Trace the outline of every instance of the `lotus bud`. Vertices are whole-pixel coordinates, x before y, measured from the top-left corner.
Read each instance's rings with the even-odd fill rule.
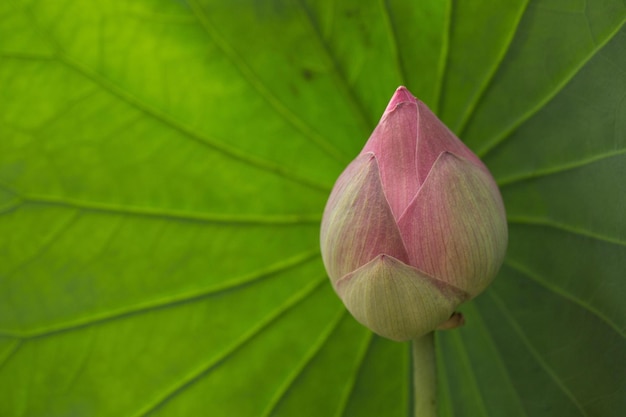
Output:
[[[503,260],[507,244],[507,224],[504,206],[497,185],[485,165],[421,102],[403,86],[396,91],[377,126],[361,152],[339,177],[331,193],[324,212],[321,228],[321,248],[323,261],[335,291],[356,320],[380,335],[396,341],[415,339],[438,328],[451,328],[461,324],[464,318],[454,311],[462,303],[475,297],[485,289],[494,278]]]

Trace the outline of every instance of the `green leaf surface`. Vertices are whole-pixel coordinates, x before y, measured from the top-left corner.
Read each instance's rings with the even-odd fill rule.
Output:
[[[614,0],[425,1],[143,0],[70,1],[12,0],[0,3],[0,416],[78,416],[412,416],[410,347],[374,336],[351,318],[332,291],[320,259],[318,239],[320,215],[335,178],[363,146],[396,86],[403,84],[432,107],[489,166],[501,187],[510,225],[509,251],[501,272],[488,292],[462,308],[468,322],[464,328],[437,334],[440,416],[531,417],[620,417],[626,414],[626,280],[626,69],[626,5]]]

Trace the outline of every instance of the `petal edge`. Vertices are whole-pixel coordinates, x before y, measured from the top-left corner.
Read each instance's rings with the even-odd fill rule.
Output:
[[[504,258],[508,236],[506,216],[503,203],[498,188],[490,174],[470,161],[448,152],[444,152],[438,158],[420,190],[398,222],[404,241],[409,252],[410,264],[441,280],[449,283],[467,292],[473,297],[482,292],[495,276]]]
[[[382,254],[377,257],[361,268],[341,279],[337,284],[337,291],[342,300],[355,319],[379,335],[397,341],[404,341],[414,339],[432,331],[449,319],[455,308],[467,298],[467,294],[452,286],[437,280],[390,256]]]
[[[335,282],[345,275],[357,269],[382,253],[387,253],[405,262],[408,262],[408,255],[389,205],[383,192],[379,174],[377,160],[373,154],[367,153],[356,158],[339,177],[328,200],[322,220],[320,240],[323,260],[331,280]]]

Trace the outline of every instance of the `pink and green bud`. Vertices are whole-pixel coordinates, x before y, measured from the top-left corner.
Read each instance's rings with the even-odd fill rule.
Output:
[[[438,328],[450,328],[462,323],[462,317],[453,314],[458,305],[480,294],[494,278],[503,260],[507,244],[507,226],[504,206],[497,185],[485,165],[421,102],[404,87],[400,87],[393,96],[380,121],[362,151],[338,178],[325,208],[321,229],[321,245],[323,261],[336,292],[356,319],[376,333],[397,341],[414,339]]]

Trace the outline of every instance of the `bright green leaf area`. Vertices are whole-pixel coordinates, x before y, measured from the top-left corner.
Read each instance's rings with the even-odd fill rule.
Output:
[[[610,0],[421,1],[141,0],[68,1],[8,0],[0,3],[0,416],[411,416],[413,400],[409,346],[375,337],[351,318],[331,289],[319,256],[318,237],[322,209],[335,179],[363,145],[397,85],[405,85],[432,108],[487,163],[501,187],[510,223],[510,244],[504,266],[490,289],[462,308],[468,322],[463,329],[437,333],[440,417],[620,417],[626,414],[626,38],[624,1]]]

